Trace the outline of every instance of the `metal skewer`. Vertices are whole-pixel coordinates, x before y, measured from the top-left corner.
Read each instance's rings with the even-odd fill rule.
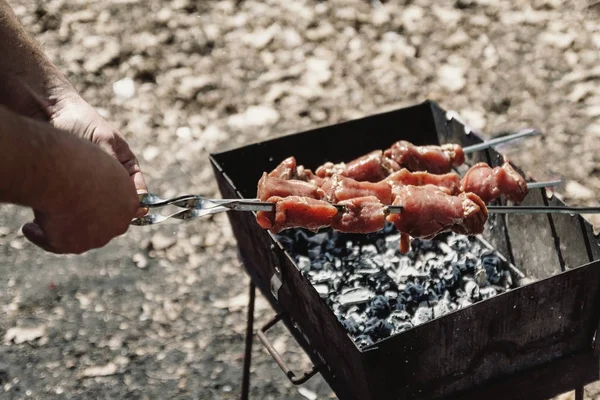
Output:
[[[505,143],[514,140],[521,138],[532,136],[540,135],[542,133],[540,131],[533,129],[526,129],[513,134],[504,136],[494,139],[488,140],[484,142],[477,144],[469,146],[463,148],[463,153],[467,154],[486,149],[496,145]]]

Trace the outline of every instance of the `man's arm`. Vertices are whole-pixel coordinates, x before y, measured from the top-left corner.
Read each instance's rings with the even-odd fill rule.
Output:
[[[34,243],[48,251],[59,253],[80,253],[90,249],[104,246],[108,241],[126,231],[139,206],[138,196],[125,169],[112,157],[96,145],[53,127],[50,124],[23,117],[0,105],[0,203],[9,202],[33,208],[36,217],[33,223],[26,224],[23,229],[25,236]]]
[[[3,56],[0,59],[0,102],[20,114],[43,120],[48,120],[55,101],[66,92],[75,90],[65,77],[43,52],[22,26],[6,0],[0,0],[0,52]]]
[[[56,127],[88,140],[102,147],[120,162],[129,174],[133,183],[138,191],[147,193],[147,187],[137,159],[123,136],[98,114],[79,94],[58,69],[47,57],[19,22],[6,0],[0,0],[0,103],[21,115],[49,122]]]

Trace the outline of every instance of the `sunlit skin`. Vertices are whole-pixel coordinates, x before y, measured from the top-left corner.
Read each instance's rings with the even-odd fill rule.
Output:
[[[147,187],[136,157],[122,135],[105,120],[84,100],[26,32],[5,0],[0,0],[0,102],[0,149],[4,155],[0,159],[0,201],[31,207],[34,211],[34,220],[23,227],[23,233],[31,242],[48,251],[56,253],[80,253],[103,246],[113,238],[124,233],[131,219],[144,214],[147,210],[139,209],[137,193],[147,192]]]

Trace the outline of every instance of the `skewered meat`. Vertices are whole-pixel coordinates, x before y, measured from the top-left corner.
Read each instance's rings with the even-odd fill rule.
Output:
[[[267,176],[272,177],[285,180],[289,180],[295,178],[297,174],[297,163],[295,157],[292,156],[285,159],[273,170]]]
[[[410,172],[408,169],[404,168],[387,177],[385,180],[393,187],[400,185],[422,186],[431,184],[437,186],[442,190],[449,194],[458,194],[460,191],[460,187],[461,183],[460,178],[456,173],[449,173],[441,175],[432,174],[427,172]]]
[[[324,191],[308,196],[314,198],[323,198],[331,202],[364,196],[377,196],[383,204],[389,204],[389,191],[382,185],[384,182],[394,187],[398,185],[406,185],[421,186],[430,184],[438,186],[448,194],[457,195],[462,192],[469,192],[477,194],[486,204],[502,195],[503,195],[516,204],[520,204],[528,193],[526,181],[507,162],[501,167],[492,168],[484,163],[477,163],[467,172],[462,180],[456,173],[452,172],[444,174],[433,174],[423,171],[412,172],[405,168],[400,169],[379,182],[361,181],[335,173],[329,178],[321,178],[314,175],[311,171],[300,166],[294,166],[295,171],[290,175],[298,179],[305,181],[322,188]],[[289,159],[287,159],[268,175],[290,176],[275,172],[285,169],[284,164],[290,165]],[[283,197],[287,194],[282,190],[276,194]],[[289,194],[304,195],[300,192],[289,192]]]
[[[274,196],[284,197],[291,196],[297,196],[317,199],[321,199],[324,195],[321,189],[313,183],[292,179],[287,180],[270,176],[264,172],[258,183],[257,198],[264,201]]]
[[[328,202],[299,196],[291,196],[283,198],[276,196],[272,196],[266,201],[275,203],[275,212],[267,211],[261,211],[257,212],[257,221],[262,228],[267,229],[274,233],[278,233],[283,230],[298,227],[302,227],[314,231],[318,230],[325,227],[331,226],[338,214],[338,209]]]
[[[516,204],[522,203],[528,192],[526,181],[512,168],[512,166],[506,161],[503,166],[492,168],[487,163],[477,163],[466,173],[461,182],[461,191],[476,193],[486,204],[502,195]]]
[[[334,203],[359,197],[372,196],[376,197],[381,202],[386,205],[391,203],[392,199],[391,186],[384,180],[376,183],[364,181],[360,182],[348,177],[345,177],[338,174],[335,174],[324,181],[324,183],[321,187],[322,191],[325,195],[326,200]]]
[[[443,232],[451,231],[462,234],[471,235],[481,233],[487,220],[487,209],[484,202],[476,195],[472,193],[462,193],[457,196],[448,195],[433,185],[425,186],[405,186],[399,187],[394,190],[396,197],[392,205],[399,205],[403,207],[401,214],[391,214],[387,217],[388,221],[393,223],[401,233],[400,250],[405,253],[409,250],[409,236],[419,238],[430,239]]]
[[[358,197],[341,201],[337,204],[344,206],[344,211],[337,216],[332,224],[332,228],[339,231],[349,233],[367,233],[376,232],[383,229],[386,221],[385,207],[376,196],[367,196],[365,197]]]
[[[400,168],[397,163],[390,159],[383,156],[383,150],[375,150],[348,163],[341,163],[335,164],[328,162],[317,168],[315,172],[318,177],[327,178],[335,174],[349,177],[358,181],[364,181],[377,182],[382,180],[393,172]]]
[[[461,146],[454,144],[447,144],[440,146],[416,146],[409,142],[405,141],[398,141],[384,152],[384,156],[394,161],[400,166],[408,169],[411,171],[426,171],[436,174],[441,174],[450,172],[453,167],[462,165],[465,160],[464,153]]]

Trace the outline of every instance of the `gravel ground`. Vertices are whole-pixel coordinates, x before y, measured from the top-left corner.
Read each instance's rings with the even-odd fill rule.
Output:
[[[210,152],[325,124],[329,124],[431,99],[458,112],[470,125],[487,133],[530,126],[542,129],[546,135],[501,149],[528,172],[539,179],[563,177],[559,194],[572,204],[593,204],[600,185],[600,156],[596,153],[600,131],[600,2],[535,0],[524,6],[521,1],[461,0],[368,1],[364,0],[296,1],[87,0],[11,1],[19,17],[85,97],[125,134],[141,161],[152,191],[166,196],[188,192],[219,195],[207,158]],[[31,217],[29,211],[10,206],[0,207],[0,301],[3,317],[0,321],[0,380],[3,399],[106,398],[237,399],[241,379],[248,279],[239,272],[235,243],[224,215],[198,223],[134,228],[102,249],[77,257],[59,257],[43,253],[22,238],[18,228]],[[299,389],[290,384],[263,348],[254,346],[252,399],[335,398],[323,380],[317,376]],[[308,368],[309,362],[282,328],[271,336],[296,370]],[[274,313],[260,296],[257,305],[258,324],[268,320]],[[588,398],[600,398],[592,386],[587,391]]]

